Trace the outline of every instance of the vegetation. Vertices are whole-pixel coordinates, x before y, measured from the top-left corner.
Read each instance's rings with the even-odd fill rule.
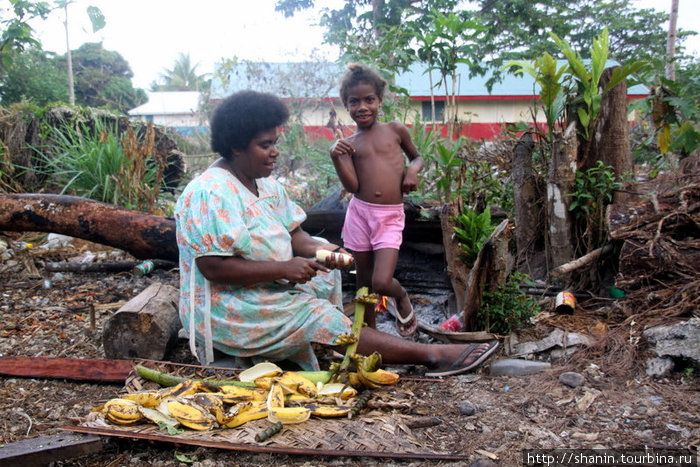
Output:
[[[70,194],[147,212],[155,212],[166,162],[156,156],[154,149],[154,135],[152,126],[146,127],[142,141],[138,141],[134,129],[129,127],[120,140],[117,124],[95,119],[93,128],[84,122],[78,123],[76,127],[67,126],[53,129],[51,136],[54,146],[49,157],[46,152],[39,152],[44,155],[45,170],[48,178],[48,186],[57,188],[61,194]]]
[[[520,286],[526,279],[525,275],[518,273],[512,273],[505,285],[497,287],[495,291],[485,291],[484,296],[484,303],[477,313],[477,322],[480,329],[497,334],[506,335],[516,329],[527,327],[531,324],[530,319],[541,310],[536,299],[527,295],[521,290]]]
[[[456,237],[462,251],[460,258],[466,265],[473,265],[479,252],[490,236],[495,229],[491,222],[490,209],[485,209],[481,214],[470,208],[464,208],[462,213],[457,216],[455,220],[456,224],[454,228]]]
[[[189,54],[181,53],[175,61],[172,69],[167,69],[161,74],[159,82],[154,81],[151,85],[151,91],[205,91],[209,89],[211,82],[207,79],[206,74],[197,74],[197,70],[198,64],[192,64]]]

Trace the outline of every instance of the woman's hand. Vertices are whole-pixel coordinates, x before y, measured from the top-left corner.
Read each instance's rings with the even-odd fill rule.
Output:
[[[288,261],[282,262],[283,273],[284,279],[285,279],[292,283],[306,283],[318,274],[319,271],[324,272],[329,272],[328,268],[313,259],[305,258],[297,256]]]

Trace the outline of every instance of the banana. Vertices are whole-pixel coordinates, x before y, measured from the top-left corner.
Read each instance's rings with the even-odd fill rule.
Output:
[[[267,377],[262,377],[255,379],[254,383],[259,389],[268,390],[269,390],[271,386],[274,381],[274,376],[265,376]]]
[[[174,428],[180,425],[180,422],[172,416],[166,415],[159,411],[153,408],[143,407],[145,406],[139,406],[138,409],[141,414],[147,419],[152,422],[160,426],[163,425]]]
[[[334,405],[323,405],[311,404],[306,406],[311,411],[311,415],[325,418],[340,417],[347,416],[351,409],[350,407],[346,407]]]
[[[281,386],[285,393],[290,394],[296,392],[309,397],[312,398],[316,397],[317,391],[314,383],[292,371],[285,371],[280,375],[275,377],[275,381]]]
[[[380,369],[370,372],[362,373],[365,379],[382,386],[393,385],[398,383],[399,379],[399,375],[395,373],[386,370]]]
[[[158,406],[161,401],[161,397],[158,391],[137,391],[139,392],[128,393],[121,396],[122,399],[131,400],[144,407],[152,408]]]
[[[245,382],[253,382],[257,379],[263,377],[275,376],[282,373],[282,369],[274,363],[270,362],[262,362],[253,366],[243,371],[239,375],[239,380]]]
[[[120,398],[115,398],[105,403],[101,411],[107,420],[120,425],[129,425],[140,422],[144,418],[139,409],[139,405],[133,401]]]
[[[182,382],[173,387],[165,388],[159,391],[159,395],[162,400],[170,397],[185,396],[197,393],[198,392],[213,392],[219,389],[201,381],[196,381],[190,379]]]
[[[338,252],[333,252],[329,250],[321,249],[316,251],[316,260],[321,263],[325,265],[335,263],[339,267],[346,267],[354,265],[354,260],[353,256],[344,253]]]
[[[182,425],[195,430],[203,431],[208,430],[214,427],[216,420],[209,412],[208,410],[191,401],[180,398],[167,401],[167,409],[172,417],[178,420]]]
[[[257,402],[246,403],[245,406],[240,409],[237,414],[230,419],[224,426],[228,428],[235,428],[249,421],[258,420],[266,417],[268,411],[266,402],[262,402],[256,401]]]
[[[283,389],[281,385],[276,383],[273,383],[269,390],[268,397],[266,402],[268,410],[270,410],[273,408],[279,408],[284,407],[285,402],[285,398]]]
[[[254,401],[265,401],[267,397],[267,391],[262,389],[242,388],[241,387],[225,385],[220,387],[222,394],[222,399],[224,403],[231,404],[236,404],[241,402]]]
[[[339,383],[329,383],[324,385],[319,389],[317,393],[319,397],[322,396],[340,397],[343,401],[351,398],[357,395],[357,390],[350,386],[345,384]]]
[[[273,423],[281,422],[283,424],[289,424],[300,423],[308,420],[311,414],[311,409],[304,407],[274,407],[270,409],[269,408],[267,416],[268,420]]]

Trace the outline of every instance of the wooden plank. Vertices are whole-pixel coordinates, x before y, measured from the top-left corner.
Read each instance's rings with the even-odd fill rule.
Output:
[[[103,443],[100,437],[92,434],[70,433],[62,433],[21,440],[4,445],[0,451],[0,467],[37,466],[84,456],[102,451]]]
[[[132,368],[133,363],[129,360],[84,359],[74,358],[28,357],[0,357],[0,374],[12,376],[43,378],[61,378],[74,380],[89,381],[124,383]]]

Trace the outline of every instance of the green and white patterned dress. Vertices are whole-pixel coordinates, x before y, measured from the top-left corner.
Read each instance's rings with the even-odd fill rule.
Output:
[[[292,259],[291,232],[306,219],[304,211],[289,198],[282,185],[272,178],[256,179],[259,196],[253,194],[231,173],[221,168],[210,168],[189,183],[178,200],[175,209],[180,272],[180,296],[179,313],[182,324],[189,331],[191,350],[197,355],[195,343],[205,346],[206,365],[213,360],[213,347],[232,356],[253,357],[254,361],[287,359],[295,362],[306,370],[318,370],[319,364],[310,343],[332,344],[339,334],[350,332],[351,320],[343,314],[340,274],[338,270],[320,274],[311,281],[293,286],[274,282],[259,283],[251,286],[225,285],[208,281],[196,267],[195,258],[203,256],[238,256],[245,259],[284,261]]]

